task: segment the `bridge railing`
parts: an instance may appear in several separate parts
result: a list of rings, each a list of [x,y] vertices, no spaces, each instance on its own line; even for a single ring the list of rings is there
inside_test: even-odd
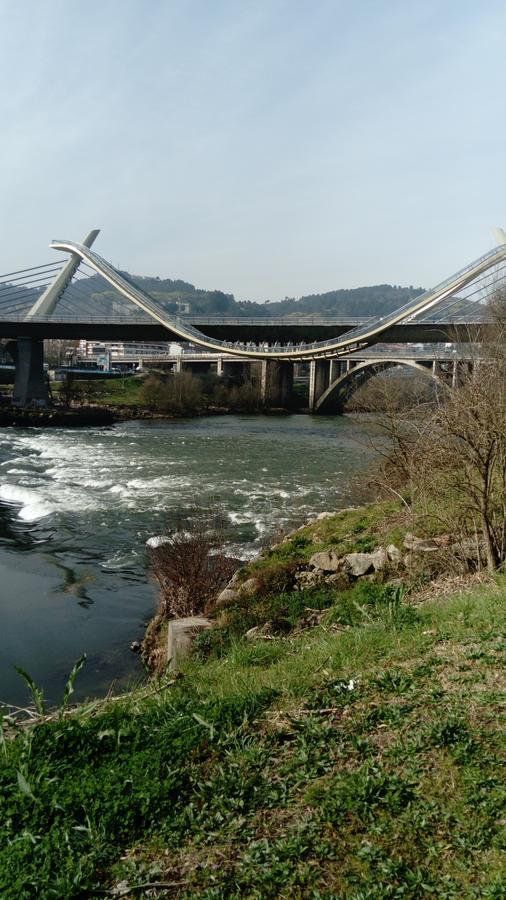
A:
[[[321,318],[315,317],[299,319],[272,319],[251,317],[245,318],[213,317],[189,317],[184,320],[186,324],[190,324],[202,326],[210,325],[232,327],[244,326],[249,327],[257,326],[262,328],[303,326],[307,325],[329,327],[336,325],[353,327],[366,324],[374,320],[370,317],[360,319],[340,318]],[[140,325],[153,324],[153,320],[148,314],[140,315],[139,314],[118,316],[90,315],[76,315],[62,314],[47,316],[37,316],[27,321],[25,313],[2,315],[0,310],[0,321],[6,321],[14,323],[20,323],[29,321],[33,324],[39,323],[62,324],[68,323],[75,324],[120,324]],[[484,315],[477,319],[459,316],[436,319],[417,318],[416,325],[430,324],[432,326],[450,326],[454,324],[485,324],[494,322],[493,317]],[[318,346],[323,342],[319,341]]]

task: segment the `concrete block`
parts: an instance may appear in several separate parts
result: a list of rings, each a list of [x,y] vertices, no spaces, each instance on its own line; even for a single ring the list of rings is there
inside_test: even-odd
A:
[[[193,616],[170,620],[168,627],[167,652],[167,660],[170,671],[178,671],[182,662],[191,656],[193,649],[193,645],[195,638],[199,633],[212,627],[213,623],[205,617]]]

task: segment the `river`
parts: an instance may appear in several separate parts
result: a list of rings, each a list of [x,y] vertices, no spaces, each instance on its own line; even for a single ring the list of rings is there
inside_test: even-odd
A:
[[[197,518],[211,508],[221,510],[229,552],[242,558],[254,555],[269,536],[300,523],[316,513],[349,505],[364,497],[359,482],[370,456],[364,442],[366,424],[355,417],[263,416],[236,415],[176,421],[133,421],[105,428],[0,430],[0,702],[23,705],[27,700],[26,689],[13,665],[24,667],[44,690],[49,704],[59,703],[68,672],[81,653],[87,653],[87,662],[79,677],[75,698],[100,695],[139,681],[144,676],[139,658],[128,649],[131,642],[142,638],[144,624],[154,611],[157,591],[147,571],[146,540],[179,524],[188,511]]]

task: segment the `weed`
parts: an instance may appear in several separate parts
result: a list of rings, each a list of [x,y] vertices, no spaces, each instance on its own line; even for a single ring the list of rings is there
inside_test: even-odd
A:
[[[113,895],[121,888],[133,895],[162,895],[153,884],[170,884],[175,895],[210,898],[273,897],[349,898],[482,897],[497,900],[504,895],[499,840],[504,801],[500,775],[500,734],[496,722],[502,685],[495,645],[505,623],[503,580],[499,590],[478,589],[470,601],[459,596],[429,603],[417,611],[420,620],[397,627],[396,616],[407,604],[401,591],[395,596],[382,585],[364,584],[347,592],[347,597],[292,592],[251,600],[251,610],[238,607],[227,626],[201,641],[227,641],[218,654],[190,661],[179,679],[100,703],[94,703],[16,730],[8,720],[0,750],[0,895],[9,899]],[[233,630],[267,611],[294,623],[308,600],[322,608],[332,602],[322,626],[291,631],[289,637],[249,642],[234,636]],[[347,629],[333,627],[344,602],[354,620]],[[459,666],[471,651],[476,656],[464,678]],[[485,675],[494,690],[482,691]]]

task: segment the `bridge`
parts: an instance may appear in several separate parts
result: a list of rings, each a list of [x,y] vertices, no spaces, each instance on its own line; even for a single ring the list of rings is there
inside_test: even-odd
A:
[[[422,349],[383,345],[379,345],[340,358],[309,363],[309,377],[299,376],[300,380],[309,380],[308,406],[311,413],[328,413],[341,412],[352,394],[376,374],[398,367],[405,367],[430,379],[438,385],[455,388],[462,379],[483,356],[478,345],[461,346],[457,349],[441,349],[436,344]],[[151,357],[145,354],[138,354],[124,358],[136,362],[141,369],[171,369],[178,373],[189,370],[194,373],[208,372],[234,379],[247,373],[249,378],[259,381],[262,402],[265,407],[289,405],[293,383],[290,370],[285,367],[285,377],[278,382],[272,380],[268,375],[273,363],[263,360],[245,360],[240,357],[203,351],[198,352],[188,351],[181,353],[159,353]],[[297,364],[293,364],[293,375],[297,370]]]
[[[229,357],[262,361],[262,380],[264,396],[271,405],[282,405],[291,388],[294,362],[310,362],[310,409],[320,411],[327,407],[337,387],[334,383],[346,373],[336,367],[355,353],[365,353],[369,360],[369,349],[378,343],[463,341],[476,341],[492,321],[487,302],[503,287],[506,276],[506,233],[499,228],[496,233],[497,246],[433,288],[412,298],[402,307],[384,316],[360,320],[302,318],[268,319],[191,318],[171,315],[161,302],[148,295],[141,287],[91,249],[99,231],[91,231],[81,244],[66,240],[51,242],[50,248],[67,256],[56,261],[0,276],[0,337],[11,338],[11,349],[17,370],[12,402],[19,405],[46,405],[48,401],[43,369],[43,339],[48,338],[85,338],[100,340],[180,340]],[[108,310],[102,313],[98,302],[88,290],[90,278],[99,279],[106,286]],[[352,360],[349,370],[357,367]]]

